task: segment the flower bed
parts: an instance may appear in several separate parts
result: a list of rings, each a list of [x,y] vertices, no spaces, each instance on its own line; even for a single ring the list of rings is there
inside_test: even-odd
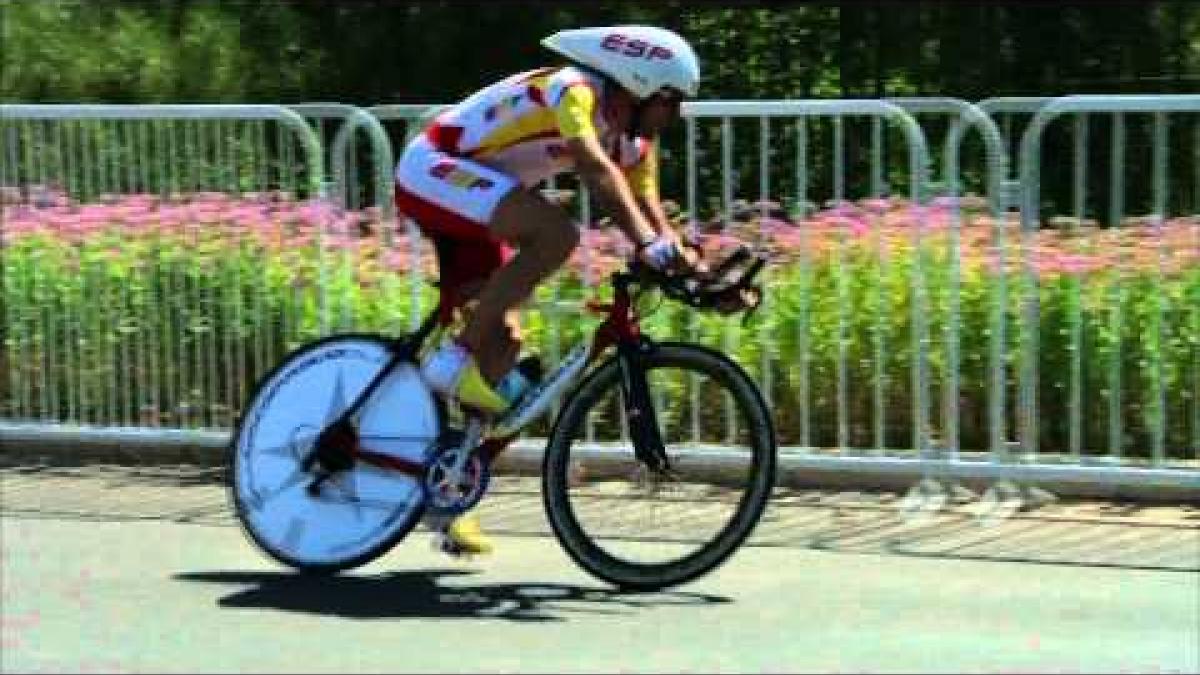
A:
[[[733,319],[689,314],[686,308],[665,304],[645,320],[651,335],[691,337],[730,351],[768,388],[782,444],[838,445],[838,409],[847,413],[845,442],[852,447],[910,447],[913,440],[913,302],[924,300],[933,434],[944,437],[947,427],[941,408],[949,377],[955,249],[958,253],[958,408],[962,447],[986,448],[993,337],[1001,327],[1007,435],[1014,438],[1023,305],[1029,276],[1037,279],[1039,414],[1042,449],[1063,450],[1070,446],[1072,382],[1078,380],[1079,445],[1086,454],[1109,451],[1110,411],[1120,410],[1124,454],[1147,455],[1158,415],[1165,413],[1163,442],[1172,456],[1194,454],[1200,313],[1200,218],[1131,218],[1119,229],[1062,220],[1024,238],[1013,214],[998,224],[976,199],[956,205],[943,200],[921,208],[900,200],[869,200],[816,210],[802,219],[789,219],[775,204],[737,205],[732,223],[704,222],[696,228],[701,245],[712,251],[745,241],[769,255],[766,304],[745,330]],[[37,404],[50,419],[113,419],[165,426],[228,426],[249,384],[287,350],[325,331],[406,329],[415,293],[430,308],[434,289],[409,280],[414,269],[431,278],[437,273],[428,245],[385,230],[376,210],[348,213],[320,204],[295,202],[285,194],[128,195],[77,205],[50,191],[16,193],[2,192],[7,377],[0,417],[19,417]],[[629,251],[617,230],[590,228],[564,271],[537,293],[539,311],[528,312],[526,336],[530,349],[547,353],[555,336],[563,345],[589,332],[596,321],[550,307],[591,296]]]

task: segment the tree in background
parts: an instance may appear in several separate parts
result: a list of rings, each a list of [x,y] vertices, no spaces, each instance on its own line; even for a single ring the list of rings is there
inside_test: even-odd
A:
[[[137,4],[118,0],[9,0],[0,4],[0,36],[4,40],[0,92],[4,101],[43,102],[288,102],[332,100],[355,104],[450,101],[506,74],[551,60],[537,41],[559,28],[602,23],[647,22],[678,30],[693,40],[706,65],[705,98],[948,96],[974,100],[990,96],[1194,91],[1200,81],[1200,5],[1182,0],[1132,3],[969,3],[949,2],[799,3],[773,6],[619,2],[561,6],[507,2],[323,2],[162,0]]]
[[[995,96],[1089,93],[1174,93],[1200,90],[1200,3],[1170,0],[1131,3],[863,2],[812,2],[768,5],[617,2],[557,5],[510,2],[453,2],[229,0],[0,0],[0,100],[7,102],[197,103],[202,102],[281,103],[328,101],[358,105],[452,102],[505,75],[558,61],[538,40],[563,27],[637,22],[664,25],[689,37],[703,61],[702,99],[877,98],[904,96],[949,96],[973,101]],[[1049,166],[1043,176],[1046,195],[1061,202],[1072,181],[1068,164]],[[1149,180],[1145,147],[1128,153],[1130,181]],[[1186,170],[1173,171],[1172,200],[1194,199]],[[664,188],[681,193],[682,166],[664,162]],[[736,170],[749,175],[757,159],[748,144],[737,149]],[[829,175],[827,151],[816,150],[812,159],[818,177]],[[851,167],[848,188],[860,191],[870,176]],[[701,170],[706,192],[712,192],[712,153]],[[1088,159],[1099,176],[1107,157],[1103,148]],[[791,149],[783,139],[774,151],[788,157]],[[1186,153],[1174,153],[1170,161],[1182,167]],[[678,148],[682,129],[666,141]],[[772,185],[786,185],[786,176],[772,177]]]

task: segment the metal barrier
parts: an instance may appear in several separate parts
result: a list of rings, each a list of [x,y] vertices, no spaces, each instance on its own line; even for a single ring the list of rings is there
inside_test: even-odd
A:
[[[394,214],[394,179],[395,161],[413,135],[420,131],[444,105],[434,104],[390,104],[372,106],[361,109],[362,113],[374,120],[380,133],[390,140],[397,139],[392,145],[391,163],[386,166],[387,186],[376,189],[376,204],[387,200],[387,206]],[[415,328],[427,310],[422,291],[427,281],[423,272],[425,264],[413,264],[409,270],[410,305],[409,320],[409,329]],[[403,224],[408,240],[411,261],[421,261],[426,254],[423,248],[420,232],[412,221],[397,214],[396,226]],[[347,146],[352,149],[345,153],[333,150],[334,157],[346,158],[352,156],[356,139],[352,126],[345,126],[338,134],[334,141],[335,148]],[[386,125],[398,123],[404,124],[400,134],[388,133]],[[345,168],[334,169],[342,176],[353,175]]]
[[[1115,277],[1108,291],[1109,326],[1091,325],[1092,333],[1103,327],[1111,331],[1107,391],[1096,392],[1108,401],[1108,456],[1102,460],[1117,467],[1130,462],[1125,451],[1131,440],[1122,426],[1127,423],[1123,402],[1127,386],[1123,379],[1129,365],[1123,353],[1125,338],[1124,316],[1129,310],[1130,275],[1141,272],[1153,285],[1143,299],[1153,304],[1153,310],[1141,318],[1150,324],[1135,365],[1143,370],[1141,407],[1150,447],[1149,466],[1156,468],[1182,464],[1168,460],[1166,446],[1169,403],[1165,372],[1167,358],[1191,353],[1191,364],[1176,364],[1176,380],[1186,381],[1190,365],[1191,392],[1183,381],[1176,389],[1176,410],[1185,410],[1190,400],[1192,455],[1200,460],[1200,349],[1196,342],[1200,325],[1200,285],[1195,279],[1200,263],[1200,182],[1196,186],[1191,217],[1172,222],[1172,232],[1165,231],[1168,218],[1169,115],[1191,116],[1195,175],[1200,181],[1200,96],[1070,96],[1039,104],[1021,140],[1020,155],[1022,237],[1026,286],[1036,291],[1040,284],[1031,255],[1032,240],[1041,222],[1039,193],[1046,130],[1060,117],[1074,114],[1074,217],[1066,224],[1070,234],[1082,240],[1076,269],[1069,269],[1070,374],[1067,431],[1070,455],[1077,461],[1082,461],[1084,398],[1083,355],[1086,348],[1079,267],[1091,263],[1108,267]],[[1096,227],[1084,233],[1088,133],[1086,113],[1112,114],[1109,225],[1125,225],[1124,207],[1130,195],[1126,189],[1126,116],[1142,114],[1152,119],[1152,207],[1147,232],[1152,255],[1141,256],[1141,248],[1096,252],[1094,240],[1102,234]],[[1025,355],[1021,392],[1021,442],[1029,461],[1035,461],[1044,436],[1040,433],[1038,357],[1046,358],[1039,348],[1038,294],[1028,293],[1021,309],[1028,334],[1022,344]],[[1173,294],[1164,281],[1168,271],[1181,275],[1177,335],[1167,340],[1165,319]],[[1170,250],[1173,229],[1178,228],[1181,250]],[[1116,468],[1113,480],[1131,479]],[[1139,262],[1153,268],[1149,275],[1137,267]],[[1180,473],[1195,476],[1194,470]]]
[[[1032,116],[1037,110],[1048,102],[1054,100],[1054,97],[995,97],[982,100],[976,103],[976,107],[989,117],[1001,136],[1006,157],[1015,158],[1019,150],[1020,132],[1024,127],[1018,124],[1018,117]],[[1004,174],[1002,186],[1002,204],[1005,209],[1019,209],[1021,188],[1019,175],[1019,167],[1015,161],[1008,161],[1007,166],[1008,173]]]
[[[949,199],[952,223],[947,243],[948,253],[951,259],[951,320],[946,324],[947,378],[943,391],[943,426],[946,431],[946,445],[951,457],[957,460],[960,448],[958,399],[960,355],[959,348],[961,326],[959,311],[961,267],[961,244],[959,235],[962,223],[959,198],[963,189],[961,185],[962,145],[969,129],[977,130],[985,147],[984,190],[993,220],[993,246],[1002,256],[1008,249],[1004,220],[1003,184],[1009,163],[1003,140],[993,120],[980,108],[959,99],[947,98],[895,98],[888,101],[915,116],[930,114],[950,116],[951,121],[945,136],[941,170],[942,193]],[[1007,447],[1004,384],[1006,377],[1003,349],[1006,337],[1003,311],[1007,301],[1007,285],[1004,275],[996,275],[991,290],[994,296],[989,322],[989,372],[988,408],[989,446],[996,460]]]
[[[133,427],[226,428],[246,388],[293,344],[324,328],[330,272],[326,269],[324,190],[320,143],[299,114],[274,105],[4,105],[0,107],[0,186],[4,186],[4,279],[5,283],[2,418],[28,422]],[[305,263],[313,266],[311,293],[288,293],[287,281],[243,254],[262,240],[274,240],[280,253],[292,236],[306,237],[319,253]],[[266,297],[263,288],[276,288],[276,296]],[[218,236],[230,246],[215,247]]]
[[[734,117],[757,121],[759,128],[758,189],[763,218],[771,195],[770,122],[781,117],[794,122],[795,176],[794,211],[802,219],[808,215],[813,180],[808,159],[813,125],[825,122],[832,147],[832,171],[828,185],[834,209],[842,208],[849,197],[845,176],[846,118],[881,120],[897,126],[907,150],[908,197],[916,205],[928,180],[929,157],[922,132],[914,120],[897,107],[882,101],[854,101],[702,102],[684,105],[683,112],[687,126],[687,203],[693,229],[699,212],[698,121],[707,118],[720,119],[721,215],[726,231],[733,221],[734,183]],[[787,401],[799,406],[798,435],[784,442],[799,452],[810,452],[815,445],[811,383],[813,355],[811,313],[813,261],[808,240],[800,240],[799,271],[794,297],[798,303],[797,352],[761,350],[756,374],[768,402],[775,403],[781,396],[775,392],[776,373],[788,373],[788,361],[797,360],[795,401]],[[911,435],[907,447],[923,452],[929,448],[929,399],[925,280],[921,254],[914,258],[910,277],[911,365]],[[839,453],[846,453],[850,445],[848,348],[849,344],[848,275],[843,266],[846,231],[838,232],[833,264],[838,304],[836,335],[830,342],[837,355],[833,380],[836,398],[832,412],[836,423],[835,442]],[[881,455],[887,444],[884,438],[884,395],[880,378],[876,376],[873,401],[874,450]],[[911,234],[917,251],[923,248],[924,213],[918,210]],[[742,334],[721,330],[722,348],[734,353]],[[880,330],[875,330],[876,375],[881,374],[879,357],[884,349]],[[762,312],[771,313],[779,300],[777,292],[766,296]],[[874,299],[879,307],[885,300],[881,287],[876,286]],[[799,227],[795,234],[806,237],[809,228]],[[692,319],[693,338],[699,321]]]
[[[794,425],[784,447],[785,469],[824,475],[845,472],[892,476],[1065,481],[1069,483],[1200,490],[1200,475],[1190,466],[1169,463],[1161,416],[1149,467],[1120,463],[1120,451],[1099,467],[1087,460],[1077,431],[1067,458],[1037,453],[1037,358],[1041,358],[1033,332],[1022,329],[1038,320],[1031,236],[1038,220],[1029,206],[1036,202],[1038,173],[1026,167],[1025,145],[1020,184],[1007,175],[1008,162],[1001,130],[990,115],[1013,102],[995,101],[974,105],[953,99],[899,99],[891,101],[758,101],[694,102],[683,105],[686,221],[695,232],[744,234],[763,247],[771,236],[792,241],[797,272],[783,283],[775,276],[773,289],[794,288],[796,293],[770,295],[760,317],[783,305],[795,322],[765,321],[745,333],[705,318],[667,314],[662,326],[683,325],[686,337],[716,340],[719,346],[743,356],[784,425]],[[13,363],[18,353],[49,337],[53,309],[19,317],[6,308],[6,326],[16,326],[5,347],[9,389],[0,418],[25,422],[170,430],[227,428],[248,380],[267,369],[290,343],[347,327],[373,326],[395,331],[401,323],[393,275],[381,274],[382,297],[367,317],[347,313],[356,278],[347,272],[347,249],[342,248],[342,265],[328,266],[323,237],[339,233],[336,226],[315,228],[317,250],[314,289],[297,290],[278,327],[257,324],[245,333],[254,348],[249,360],[217,359],[211,323],[198,311],[196,324],[157,325],[154,335],[126,322],[119,307],[115,311],[117,329],[138,336],[143,354],[155,338],[166,341],[177,331],[200,334],[207,342],[149,351],[160,359],[143,369],[144,357],[114,357],[116,363],[135,363],[133,380],[108,370],[81,388],[87,359],[76,354],[58,364],[56,354],[39,354],[39,362],[50,363],[70,382],[62,392],[46,383],[31,385]],[[34,131],[29,120],[95,114],[105,119],[183,117],[203,125],[207,115],[249,115],[249,119],[278,119],[303,145],[309,195],[335,194],[352,212],[370,201],[357,198],[361,173],[355,166],[357,131],[366,130],[377,160],[371,170],[375,207],[391,209],[391,154],[379,141],[387,138],[386,124],[405,121],[404,140],[441,105],[377,106],[363,110],[337,104],[304,104],[289,110],[267,106],[4,106],[0,129],[5,140],[0,187],[47,183],[51,165],[39,164],[28,140],[48,137],[46,131]],[[1021,350],[1017,355],[1017,427],[1025,453],[1017,465],[1009,455],[1009,378],[1006,365],[1010,319],[1004,273],[988,289],[986,382],[970,386],[986,388],[986,441],[960,438],[960,421],[971,414],[959,405],[973,394],[959,379],[964,367],[959,347],[962,328],[960,233],[985,211],[991,215],[990,251],[1002,266],[1008,258],[1006,207],[1016,184],[1023,185],[1021,255]],[[587,264],[582,289],[550,284],[539,292],[532,316],[535,334],[550,360],[558,358],[563,336],[579,328],[562,318],[578,308],[578,295],[595,281]],[[987,193],[986,203],[965,215],[962,209],[962,142],[972,129],[978,131],[986,152],[982,183]],[[939,183],[930,182],[929,153],[917,115],[948,115]],[[420,314],[424,289],[417,234],[408,222],[411,245],[406,257],[411,288],[404,317],[412,324]],[[339,119],[328,158],[333,184],[324,184],[320,138],[296,112],[314,119]],[[759,224],[774,227],[774,232],[748,232],[738,190],[757,176],[759,205],[749,208]],[[165,360],[186,351],[190,370],[156,386],[145,379]],[[758,126],[758,157],[754,163],[735,153],[734,131],[752,123]],[[6,276],[20,277],[30,299],[47,295],[47,282],[24,269],[15,274],[6,266]],[[70,180],[115,193],[138,186],[137,181],[110,184],[80,174]],[[86,149],[100,146],[90,140],[72,151],[75,164],[102,170]],[[172,160],[184,163],[209,151],[180,141]],[[881,151],[890,134],[898,134],[904,150],[897,165]],[[911,250],[895,260],[885,246],[885,230]],[[711,206],[715,217],[705,221],[700,198],[715,187],[721,195]],[[89,404],[97,381],[105,381],[107,399],[99,409]],[[591,223],[591,208],[584,189],[576,203],[582,223]],[[1200,446],[1200,414],[1192,403],[1191,446]],[[1071,428],[1077,428],[1082,391],[1073,384]],[[773,223],[776,198],[796,225]],[[890,215],[905,209],[912,227],[885,224]],[[513,456],[522,457],[537,445],[533,438],[520,443]],[[850,236],[853,229],[866,244],[872,258],[865,258]],[[1200,361],[1192,358],[1192,398],[1195,402]],[[893,184],[906,185],[904,203],[890,199]],[[189,278],[194,297],[216,292]],[[134,303],[145,317],[154,305],[150,296]],[[132,392],[154,391],[150,404],[132,400]],[[248,192],[245,175],[241,185],[223,187],[230,195]],[[60,146],[84,137],[63,132],[56,137]],[[906,385],[887,374],[903,363]],[[716,120],[719,133],[702,137],[703,125]],[[125,174],[150,171],[148,167],[128,161]],[[105,311],[91,311],[89,327],[105,319]],[[1102,112],[1104,101],[1091,98],[1088,112]],[[65,410],[58,398],[78,404],[83,396],[89,403]],[[1075,348],[1072,373],[1082,367],[1082,354]],[[944,211],[934,211],[929,199],[942,196]],[[1039,110],[1046,101],[1021,101],[1019,105]],[[935,388],[940,387],[940,415],[934,416]],[[1041,133],[1054,111],[1026,135]],[[678,146],[664,139],[663,153],[678,152]],[[180,138],[208,138],[199,131],[189,131]],[[945,246],[930,245],[931,237],[944,237]],[[186,185],[164,172],[173,187]],[[281,158],[271,166],[287,166],[292,159]],[[395,253],[388,239],[379,251]],[[942,331],[930,330],[933,321],[942,321]],[[159,411],[147,420],[139,410]],[[300,309],[310,319],[299,327]],[[906,411],[890,404],[907,400]],[[21,117],[39,108],[41,117]],[[822,204],[811,201],[814,196],[830,198]],[[1200,326],[1193,308],[1190,325]],[[1076,102],[1063,110],[1082,111]],[[1155,395],[1162,400],[1162,377]],[[872,197],[880,204],[862,207]],[[691,405],[692,418],[703,412]],[[1200,167],[1200,140],[1195,154]],[[193,181],[187,188],[207,187]],[[930,377],[935,367],[942,377]]]
[[[344,210],[371,214],[379,229],[375,233],[383,250],[394,251],[396,247],[396,212],[394,200],[394,155],[391,142],[377,117],[358,107],[335,103],[303,103],[287,106],[312,122],[326,152],[324,156],[326,173],[333,179],[329,197]],[[420,234],[408,225],[409,260],[417,263],[410,265],[409,282],[410,294],[409,325],[414,328],[420,320],[424,279],[421,262]],[[336,329],[347,330],[356,323],[349,296],[350,286],[344,286],[338,299]],[[346,271],[361,263],[356,249],[343,248],[340,253],[340,269]],[[398,294],[397,280],[393,274],[385,274],[380,278],[386,295],[393,297]],[[398,333],[402,328],[399,313],[389,312],[387,329]],[[361,132],[365,133],[368,143],[368,155],[360,157],[358,141]],[[366,184],[359,177],[364,174],[370,177]]]
[[[1154,149],[1141,157],[1150,156],[1153,166],[1144,171],[1131,171],[1128,163],[1129,105],[1153,107],[1157,102],[1176,107],[1176,116],[1192,105],[1187,100],[1169,96],[1095,96],[1060,99],[1045,97],[1003,97],[987,99],[977,104],[1002,127],[1006,148],[1018,151],[1019,132],[1037,126],[1040,147],[1049,121],[1070,114],[1071,160],[1056,165],[1071,167],[1069,216],[1055,225],[1070,235],[1102,223],[1115,227],[1123,225],[1129,202],[1128,175],[1141,173],[1152,178],[1153,185],[1143,192],[1154,194],[1150,210],[1160,220],[1171,212],[1200,218],[1200,136],[1200,125],[1193,124],[1191,161],[1192,185],[1169,190],[1176,204],[1158,203],[1159,196],[1167,193],[1166,179],[1177,170],[1189,168],[1185,136],[1177,133],[1177,147],[1186,151],[1169,153],[1157,136],[1165,131],[1166,120],[1156,117],[1167,110],[1136,110],[1153,125]],[[1080,429],[1086,401],[1082,381],[1082,323],[1079,312],[1077,281],[1072,281],[1071,352],[1068,419],[1070,456],[1080,458],[1085,441]],[[1122,410],[1123,384],[1119,357],[1111,360],[1107,376],[1107,391],[1098,392],[1108,397],[1108,462],[1121,463],[1122,447],[1127,445]],[[1200,356],[1193,357],[1190,393],[1186,389],[1181,396],[1191,397],[1191,436],[1187,445],[1200,455]],[[1005,179],[1006,199],[1011,206],[1030,212],[1022,197],[1025,169],[1013,162],[1014,175]],[[1109,158],[1106,191],[1089,190],[1089,166],[1097,154],[1103,155],[1106,149]],[[1110,329],[1119,336],[1123,331],[1123,284],[1114,285]],[[1050,119],[1037,120],[1046,106],[1068,100],[1088,102],[1084,108],[1073,102],[1069,111],[1053,109]],[[1156,465],[1161,462],[1163,436],[1160,419],[1151,433]],[[1094,147],[1092,129],[1100,127],[1107,122],[1109,135],[1107,146]],[[1024,431],[1029,453],[1037,447],[1031,427]],[[1040,195],[1043,183],[1039,166],[1032,188]],[[1033,392],[1028,390],[1023,394],[1033,405]],[[1177,165],[1173,171],[1168,165],[1167,157]],[[1030,425],[1036,424],[1036,417],[1029,414]],[[1200,237],[1193,236],[1193,249]],[[1122,343],[1116,340],[1118,353]]]
[[[360,209],[371,203],[361,197],[362,181],[359,176],[360,164],[345,143],[336,143],[350,126],[350,137],[355,138],[353,131],[364,127],[368,133],[372,154],[368,167],[368,174],[373,182],[378,183],[381,174],[390,175],[386,162],[391,156],[391,145],[375,118],[370,118],[375,124],[368,128],[359,121],[352,124],[351,119],[365,115],[360,108],[346,104],[327,102],[310,102],[285,106],[308,120],[325,150],[323,169],[332,182],[328,196],[345,209]]]

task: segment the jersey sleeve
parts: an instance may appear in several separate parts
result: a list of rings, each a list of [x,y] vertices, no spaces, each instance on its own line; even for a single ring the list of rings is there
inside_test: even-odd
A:
[[[556,108],[556,116],[560,132],[563,139],[576,138],[589,136],[594,138],[598,135],[593,123],[593,119],[596,103],[596,98],[593,89],[585,84],[579,84],[566,87],[563,91]]]
[[[639,145],[644,144],[644,150],[639,161],[625,171],[629,183],[635,194],[644,198],[658,199],[658,151],[656,142],[639,139]]]

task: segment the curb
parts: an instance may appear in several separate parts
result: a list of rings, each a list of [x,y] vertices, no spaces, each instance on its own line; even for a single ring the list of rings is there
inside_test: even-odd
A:
[[[1183,469],[1121,468],[1125,481],[1118,480],[1113,465],[1004,464],[989,462],[987,453],[961,453],[959,460],[902,457],[829,455],[784,450],[779,456],[776,484],[792,488],[899,492],[935,489],[972,497],[997,489],[1021,492],[1034,488],[1062,497],[1157,503],[1200,503],[1200,471]],[[219,466],[225,464],[230,431],[210,431],[80,427],[40,425],[0,425],[0,454],[9,459],[59,464],[102,463],[151,465],[160,464],[192,464],[200,466]],[[544,439],[527,439],[514,442],[498,459],[493,470],[498,474],[541,474]],[[700,458],[687,469],[719,483],[726,472],[718,456]],[[624,458],[621,452],[599,446],[582,450],[592,469],[606,465],[605,458]]]

